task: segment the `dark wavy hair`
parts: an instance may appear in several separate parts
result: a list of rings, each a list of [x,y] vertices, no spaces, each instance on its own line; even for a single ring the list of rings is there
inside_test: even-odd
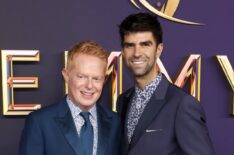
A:
[[[139,13],[135,14],[131,14],[125,18],[119,26],[119,32],[121,41],[121,45],[123,46],[124,38],[125,35],[130,33],[143,32],[152,32],[153,35],[156,42],[158,43],[162,43],[162,36],[163,34],[161,26],[158,20],[156,15],[152,15],[147,13]]]

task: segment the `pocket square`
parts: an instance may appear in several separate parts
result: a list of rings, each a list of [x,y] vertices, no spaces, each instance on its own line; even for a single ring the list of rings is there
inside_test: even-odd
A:
[[[162,129],[146,129],[146,131],[147,133],[152,132],[159,132],[164,130]]]

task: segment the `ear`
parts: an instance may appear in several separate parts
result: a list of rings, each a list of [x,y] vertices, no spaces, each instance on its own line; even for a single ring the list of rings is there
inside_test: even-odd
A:
[[[67,84],[68,82],[68,76],[69,78],[68,72],[66,68],[63,68],[62,73],[64,79]]]
[[[163,50],[164,45],[162,44],[164,43],[159,43],[161,44],[158,44],[156,51],[156,58],[159,58]]]
[[[125,57],[125,53],[123,49],[123,47],[121,53],[123,57]]]

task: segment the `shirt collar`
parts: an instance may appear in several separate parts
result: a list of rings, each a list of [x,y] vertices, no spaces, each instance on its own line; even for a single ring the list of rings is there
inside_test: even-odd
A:
[[[146,97],[146,94],[153,94],[153,93],[156,89],[162,78],[162,73],[158,73],[158,74],[154,80],[153,80],[148,84],[141,90],[139,87],[135,86],[135,91],[136,95],[138,95]]]
[[[67,95],[66,100],[71,111],[71,112],[73,119],[74,119],[80,116],[80,114],[79,116],[80,112],[82,112],[82,110],[78,107],[80,106],[75,105],[69,98]],[[90,112],[90,117],[95,120],[97,120],[97,117],[96,104],[87,112]]]

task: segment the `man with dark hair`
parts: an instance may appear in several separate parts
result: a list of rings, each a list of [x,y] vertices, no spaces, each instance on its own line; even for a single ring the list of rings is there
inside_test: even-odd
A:
[[[157,17],[146,13],[139,13],[130,15],[122,21],[119,27],[120,37],[121,37],[122,53],[126,64],[134,76],[136,85],[119,96],[117,104],[119,113],[121,117],[121,123],[123,127],[122,155],[153,155],[157,154],[162,155],[178,155],[182,154],[191,155],[213,155],[214,153],[206,124],[206,120],[204,112],[201,106],[196,99],[183,91],[179,88],[167,81],[166,77],[161,73],[159,71],[156,66],[156,61],[160,56],[163,50],[162,35],[162,30]]]
[[[34,112],[27,117],[20,144],[20,155],[119,155],[120,131],[120,124],[119,117],[114,113],[101,106],[97,101],[101,95],[105,79],[105,75],[107,67],[108,52],[94,41],[85,41],[76,45],[68,52],[67,67],[62,70],[62,74],[68,86],[68,95],[58,103]]]

